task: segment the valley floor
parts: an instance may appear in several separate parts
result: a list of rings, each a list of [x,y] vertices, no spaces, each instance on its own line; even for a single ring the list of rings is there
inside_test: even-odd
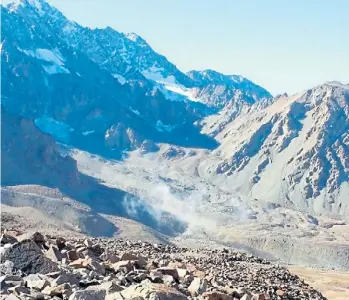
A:
[[[286,266],[290,271],[305,280],[305,282],[312,286],[321,292],[326,297],[330,300],[349,300],[349,272],[341,272],[337,271],[320,269],[310,268],[295,266]]]

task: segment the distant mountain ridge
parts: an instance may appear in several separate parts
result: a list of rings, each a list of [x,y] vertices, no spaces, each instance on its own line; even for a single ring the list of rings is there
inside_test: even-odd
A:
[[[45,28],[40,24],[40,28],[46,36],[50,36],[50,30],[70,47],[82,52],[100,67],[108,71],[123,84],[128,81],[136,81],[142,84],[147,84],[146,79],[159,82],[168,82],[179,85],[186,88],[197,88],[194,92],[199,103],[202,95],[204,98],[208,91],[201,91],[205,86],[209,85],[211,89],[216,86],[221,87],[223,81],[218,81],[217,76],[228,79],[228,76],[215,72],[215,76],[208,76],[202,75],[206,72],[192,71],[186,74],[182,72],[172,63],[167,60],[165,56],[161,55],[154,51],[148,43],[141,37],[134,33],[120,33],[110,27],[103,29],[93,29],[87,28],[69,20],[59,11],[43,0],[20,0],[8,6],[10,12],[23,16],[29,24],[37,29],[39,23],[50,24],[49,28]],[[234,80],[225,80],[224,84],[226,84],[229,91],[221,93],[224,100],[222,104],[212,103],[213,107],[223,107],[229,100],[233,101],[235,93],[241,93],[244,95],[246,89],[246,102],[250,103],[252,98],[255,101],[261,98],[271,98],[271,95],[266,90],[242,77],[233,75]],[[206,98],[203,102],[210,106],[210,101]],[[198,80],[198,76],[194,77],[194,74],[201,74],[201,80]]]

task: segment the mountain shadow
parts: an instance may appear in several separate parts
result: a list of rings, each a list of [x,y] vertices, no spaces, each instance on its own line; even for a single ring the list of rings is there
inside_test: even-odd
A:
[[[170,218],[170,222],[164,223],[157,219],[152,212],[152,208],[148,206],[145,202],[135,196],[118,189],[110,188],[105,186],[93,178],[80,173],[77,169],[77,165],[75,160],[68,156],[62,156],[59,152],[56,144],[51,136],[43,133],[36,127],[33,121],[12,114],[8,112],[2,106],[1,115],[1,186],[26,185],[40,185],[52,188],[57,188],[66,196],[88,205],[94,214],[100,213],[119,216],[132,219],[166,235],[174,235],[185,230],[185,224],[178,222],[174,217]],[[106,219],[103,221],[108,224],[106,231],[103,235],[110,236],[118,229]],[[131,213],[128,209],[125,201],[136,201],[137,205]]]

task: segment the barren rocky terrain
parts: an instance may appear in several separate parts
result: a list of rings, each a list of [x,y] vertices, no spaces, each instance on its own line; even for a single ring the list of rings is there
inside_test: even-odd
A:
[[[290,273],[286,268],[272,264],[266,260],[241,252],[234,251],[226,248],[213,250],[208,249],[180,248],[175,246],[115,239],[84,239],[76,237],[63,238],[57,235],[43,235],[38,232],[20,232],[16,230],[5,230],[1,236],[1,294],[9,299],[67,299],[72,300],[83,299],[88,300],[111,299],[179,299],[231,300],[238,299],[248,300],[267,299],[327,299],[320,293],[305,283],[297,276]]]

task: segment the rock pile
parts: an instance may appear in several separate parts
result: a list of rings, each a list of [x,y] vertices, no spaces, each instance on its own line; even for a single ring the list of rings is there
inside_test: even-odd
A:
[[[74,239],[66,240],[60,237],[44,236],[38,232],[16,236],[12,233],[4,233],[1,237],[1,249],[0,280],[2,297],[9,300],[24,299],[115,300],[135,299],[140,300],[182,300],[189,299],[212,300],[315,299],[327,299],[286,269],[245,253],[237,252],[229,249],[215,250],[180,248],[170,245],[161,245],[112,239],[88,239],[84,240]]]

